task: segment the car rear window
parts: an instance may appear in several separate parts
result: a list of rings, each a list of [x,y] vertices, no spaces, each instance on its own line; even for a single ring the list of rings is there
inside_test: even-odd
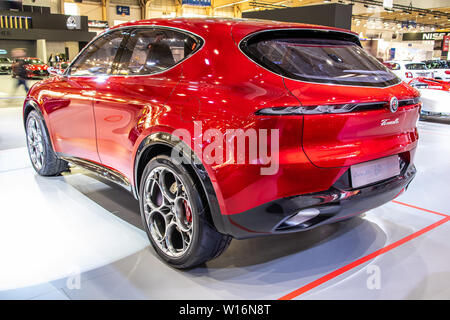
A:
[[[407,70],[427,70],[427,68],[425,64],[423,63],[410,63],[412,64],[406,64],[405,67]]]
[[[333,36],[331,32],[304,32],[298,31],[267,32],[263,35],[251,37],[241,42],[240,47],[243,52],[258,64],[276,73],[286,77],[309,82],[329,83],[348,85],[383,87],[401,82],[397,76],[376,59],[370,55],[360,46],[356,36],[335,32]]]
[[[424,63],[426,64],[427,68],[432,69],[445,69],[449,68],[447,61],[441,60],[435,60],[431,61],[425,61]]]

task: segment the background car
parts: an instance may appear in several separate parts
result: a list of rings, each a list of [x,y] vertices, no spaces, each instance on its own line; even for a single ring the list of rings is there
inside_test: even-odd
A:
[[[420,77],[410,81],[409,85],[419,90],[421,94],[422,105],[421,112],[421,119],[446,120],[450,120],[450,82],[434,79]]]
[[[11,72],[12,62],[9,58],[5,57],[0,57],[0,74],[10,74]]]
[[[161,258],[176,268],[189,268],[219,256],[234,238],[240,239],[302,231],[351,218],[394,199],[408,187],[416,172],[413,159],[418,137],[416,125],[420,104],[418,91],[402,81],[362,48],[358,34],[330,27],[268,21],[196,18],[174,18],[131,22],[109,29],[94,39],[78,56],[64,75],[58,75],[39,82],[31,88],[25,101],[23,114],[31,163],[39,175],[52,176],[68,170],[68,162],[77,164],[117,183],[134,194],[139,203],[143,224],[152,245]]]
[[[22,58],[17,58],[15,61],[12,65],[12,76],[15,77],[17,76],[17,72],[15,69],[15,67],[20,60],[24,62],[24,66],[27,72],[27,78],[42,78],[49,75],[48,70],[47,72],[48,67],[49,66],[37,58],[29,57],[24,57]]]
[[[70,64],[70,61],[63,61],[65,62],[60,62],[54,63],[54,65],[53,66],[48,68],[48,72],[51,73],[60,73],[60,74],[64,72]]]
[[[433,78],[433,74],[431,70],[428,70],[426,64],[422,62],[402,61],[388,61],[384,62],[385,67],[386,66],[401,79],[406,82],[410,82],[409,81],[414,78],[421,77]]]
[[[450,65],[448,61],[442,60],[426,60],[428,61],[423,61],[427,66],[428,69],[433,71],[434,77],[434,78],[439,80],[450,81]]]

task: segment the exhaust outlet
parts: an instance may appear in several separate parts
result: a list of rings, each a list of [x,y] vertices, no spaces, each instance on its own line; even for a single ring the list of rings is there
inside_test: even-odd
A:
[[[283,224],[287,227],[294,227],[304,223],[314,218],[320,214],[320,210],[316,208],[307,208],[309,209],[304,209],[299,211],[299,212],[283,222]]]

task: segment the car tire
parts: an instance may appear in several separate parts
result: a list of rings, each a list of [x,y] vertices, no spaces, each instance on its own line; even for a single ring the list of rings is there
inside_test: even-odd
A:
[[[26,130],[27,147],[31,163],[37,173],[42,176],[53,176],[60,175],[62,172],[70,170],[67,162],[58,158],[52,147],[44,120],[37,111],[33,110],[28,114],[26,122]]]
[[[210,222],[208,218],[208,207],[204,202],[188,170],[182,165],[176,165],[169,156],[161,155],[150,160],[143,171],[139,192],[139,200],[142,219],[147,234],[154,249],[163,260],[173,267],[183,269],[195,267],[219,256],[229,246],[232,237],[219,233]]]

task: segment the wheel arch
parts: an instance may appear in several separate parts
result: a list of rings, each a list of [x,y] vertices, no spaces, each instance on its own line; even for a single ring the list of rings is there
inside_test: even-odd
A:
[[[29,113],[34,110],[38,112],[43,119],[45,120],[41,108],[40,108],[38,103],[33,100],[29,100],[31,99],[25,101],[23,109],[23,118],[24,126],[26,125],[26,121]]]
[[[44,126],[44,128],[48,137],[50,141],[51,147],[52,145],[53,150],[55,150],[55,147],[53,143],[52,137],[50,133],[46,119],[42,110],[37,102],[31,99],[29,99],[24,102],[23,113],[23,121],[25,131],[26,129],[26,124],[27,118],[29,114],[31,111],[35,111],[41,116]]]
[[[199,191],[203,200],[208,204],[211,221],[217,230],[221,233],[228,234],[224,221],[213,185],[204,166],[189,146],[177,137],[165,132],[154,132],[143,139],[137,149],[134,162],[133,193],[137,200],[139,197],[139,188],[141,181],[141,176],[146,165],[153,157],[162,154],[170,155],[174,148],[179,148],[181,143],[183,152],[183,156],[188,162],[182,164],[186,168],[193,178],[195,184],[200,186]],[[187,154],[186,150],[190,150],[190,154]]]

